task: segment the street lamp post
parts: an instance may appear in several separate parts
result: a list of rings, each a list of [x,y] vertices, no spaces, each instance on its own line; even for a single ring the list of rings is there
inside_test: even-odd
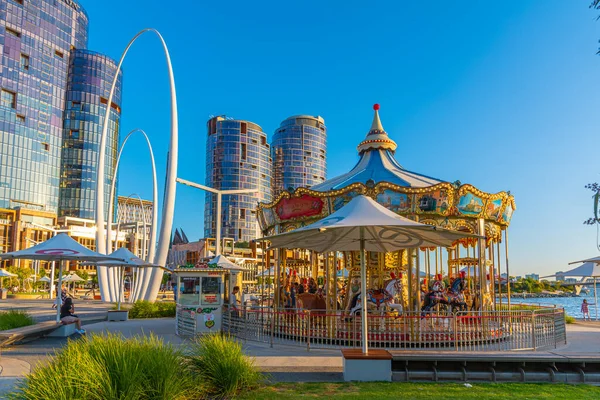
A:
[[[210,187],[189,181],[177,177],[177,182],[182,184],[209,192],[217,195],[217,211],[216,236],[215,253],[215,257],[220,255],[221,239],[221,203],[223,195],[240,194],[248,194],[257,193],[260,191],[256,189],[244,189],[222,190],[215,189]]]

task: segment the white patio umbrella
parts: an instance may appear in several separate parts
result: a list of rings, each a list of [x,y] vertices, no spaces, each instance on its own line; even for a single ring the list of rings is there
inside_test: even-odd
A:
[[[262,272],[257,274],[256,276],[260,277],[267,276],[274,276],[275,274],[275,268],[273,267],[270,268]],[[290,271],[289,268],[286,268],[285,270],[285,274],[288,275],[289,275]]]
[[[244,271],[248,269],[232,262],[224,256],[222,255],[218,255],[208,262],[208,266],[214,265],[218,266],[218,268],[235,271]]]
[[[435,227],[430,225],[422,224],[400,216],[384,207],[365,195],[359,195],[337,211],[314,223],[290,232],[263,238],[271,242],[271,248],[303,248],[319,252],[346,251],[360,251],[361,259],[362,311],[361,315],[362,321],[362,347],[363,353],[368,353],[367,314],[366,278],[365,251],[380,252],[389,252],[405,249],[423,247],[449,247],[458,239],[477,236]]]
[[[18,275],[9,272],[4,269],[0,269],[0,278],[11,277],[15,277]],[[3,288],[3,279],[0,279],[0,288]]]
[[[117,309],[121,311],[121,303],[124,296],[123,290],[124,272],[126,267],[139,268],[159,268],[166,269],[161,266],[142,260],[126,248],[120,248],[109,255],[113,258],[113,261],[102,261],[94,263],[84,263],[81,265],[90,265],[92,264],[115,268],[116,267],[120,268],[119,273],[119,293],[117,303]]]
[[[90,261],[115,260],[113,256],[99,254],[83,246],[64,233],[60,233],[46,241],[26,249],[14,252],[0,254],[0,259],[24,259],[50,261],[59,261],[59,283],[57,289],[57,298],[56,300],[57,308],[56,323],[60,322],[60,308],[62,281],[63,261]]]
[[[45,276],[41,278],[40,277],[39,281],[49,283],[51,283],[51,279],[46,276]]]

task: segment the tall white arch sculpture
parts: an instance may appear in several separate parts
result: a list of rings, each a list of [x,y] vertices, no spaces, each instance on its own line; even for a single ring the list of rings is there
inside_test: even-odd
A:
[[[106,238],[104,214],[104,176],[107,134],[110,110],[118,76],[124,59],[133,43],[142,35],[147,32],[152,32],[157,35],[162,44],[168,68],[170,87],[171,109],[170,143],[166,179],[166,183],[158,245],[154,260],[155,264],[164,265],[166,261],[173,220],[176,191],[177,165],[178,159],[178,121],[176,91],[171,61],[167,46],[161,34],[155,29],[147,28],[136,34],[127,45],[119,61],[108,99],[99,148],[99,155],[97,164],[96,185],[96,250],[100,253],[106,254]],[[106,267],[99,267],[97,271],[101,297],[103,301],[114,301],[114,296],[110,296],[109,289],[109,278]],[[144,298],[148,300],[155,300],[162,275],[150,273],[148,287],[155,292],[146,292]]]
[[[116,180],[118,173],[121,157],[127,142],[132,135],[138,132],[142,134],[147,144],[150,156],[152,169],[153,187],[153,196],[152,200],[153,206],[153,211],[151,221],[150,243],[146,261],[153,260],[155,256],[156,244],[156,238],[158,218],[158,192],[156,168],[153,150],[151,143],[145,131],[139,128],[136,128],[129,132],[124,139],[119,149],[114,171],[109,198],[109,206],[107,220],[107,226],[110,227],[113,219],[113,209],[116,193]],[[115,268],[108,269],[109,281],[112,281],[109,287],[109,297],[113,298],[117,298],[119,285],[117,284],[120,278]],[[139,290],[143,286],[139,284],[147,274],[146,269],[142,269],[140,276],[141,279],[136,280],[135,294],[144,293]],[[107,253],[117,250],[117,241],[115,238],[115,245],[113,250],[112,244],[111,235],[107,235],[106,243]],[[147,233],[144,231],[144,239]],[[141,208],[143,213],[143,202]],[[146,290],[147,286],[141,290]],[[133,300],[138,300],[138,296]]]

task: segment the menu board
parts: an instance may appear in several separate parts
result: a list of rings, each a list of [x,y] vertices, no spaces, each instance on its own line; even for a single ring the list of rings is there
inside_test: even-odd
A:
[[[205,305],[218,304],[220,303],[221,295],[220,296],[221,277],[202,277],[201,292],[201,304]]]

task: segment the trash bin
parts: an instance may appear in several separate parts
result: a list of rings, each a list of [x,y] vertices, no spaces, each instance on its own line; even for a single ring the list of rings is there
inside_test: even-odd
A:
[[[7,296],[8,290],[3,288],[1,289],[0,290],[0,299],[3,300],[7,299]]]

